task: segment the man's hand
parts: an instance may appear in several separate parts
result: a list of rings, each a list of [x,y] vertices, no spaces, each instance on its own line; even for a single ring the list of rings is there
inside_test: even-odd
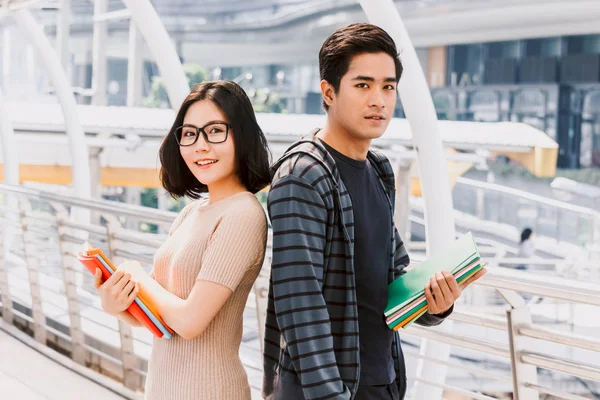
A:
[[[487,273],[487,269],[483,268],[465,282],[459,285],[453,275],[447,271],[443,271],[434,275],[425,286],[424,292],[428,305],[428,313],[436,315],[445,313],[449,310],[462,293],[462,291],[472,283]]]

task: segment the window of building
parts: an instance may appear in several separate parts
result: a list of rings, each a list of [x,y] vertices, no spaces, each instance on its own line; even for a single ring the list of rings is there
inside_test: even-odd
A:
[[[567,46],[567,54],[571,55],[580,54],[600,54],[600,35],[582,35],[580,36],[571,36],[566,38]]]
[[[580,157],[580,162],[582,167],[600,167],[600,91],[594,91],[587,94],[585,98],[582,117],[581,132]]]
[[[521,41],[503,41],[501,42],[493,42],[488,44],[488,58],[492,59],[507,58],[520,58]]]
[[[466,85],[481,82],[482,48],[482,44],[472,44],[468,45],[462,45],[450,46],[448,68],[449,73],[448,80],[452,86],[461,85]]]
[[[558,37],[550,38],[524,40],[525,52],[525,56],[530,57],[557,57],[561,55],[561,39]]]

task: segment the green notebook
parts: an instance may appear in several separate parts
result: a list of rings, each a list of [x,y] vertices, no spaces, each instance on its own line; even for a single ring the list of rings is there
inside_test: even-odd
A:
[[[388,303],[384,313],[386,317],[401,309],[422,294],[426,283],[438,272],[445,270],[449,270],[453,274],[457,271],[466,266],[467,262],[471,261],[475,258],[479,258],[477,247],[473,235],[469,232],[455,242],[451,247],[437,253],[412,270],[401,276],[388,286]]]
[[[405,312],[402,316],[400,316],[395,320],[391,322],[386,321],[387,326],[392,329],[405,320],[410,318],[424,306],[428,303],[421,293],[422,301],[419,302],[410,309]],[[470,268],[464,275],[459,278],[457,278],[457,282],[459,285],[471,277],[476,273],[483,268],[483,265],[478,262]],[[420,315],[425,314],[426,310],[420,312]],[[409,326],[411,324],[406,324],[405,328]]]

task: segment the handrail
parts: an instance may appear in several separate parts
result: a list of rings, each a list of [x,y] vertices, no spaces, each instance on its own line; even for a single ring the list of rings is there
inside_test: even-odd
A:
[[[469,186],[483,189],[487,191],[492,191],[510,195],[546,205],[552,207],[587,215],[593,216],[595,218],[600,219],[600,212],[595,210],[561,201],[552,199],[528,192],[493,183],[484,182],[462,177],[457,177],[457,183],[463,184]]]
[[[105,212],[120,216],[138,218],[149,222],[166,223],[172,223],[177,214],[172,212],[164,211],[146,207],[106,200],[86,199],[61,194],[57,194],[47,191],[0,183],[0,191],[26,197],[31,199],[44,200],[48,202],[57,202],[67,206],[81,207],[89,209],[93,211]]]
[[[508,224],[518,231],[522,230],[524,221],[533,228],[539,238],[544,238],[545,242],[550,245],[548,239],[552,239],[558,243],[558,253],[571,252],[570,245],[577,245],[585,254],[592,254],[594,245],[600,238],[600,211],[594,209],[571,204],[513,188],[491,183],[459,177],[454,190],[459,191],[462,200],[456,203],[456,210],[464,214],[465,222],[469,224],[468,214],[482,220],[488,219],[494,223]],[[507,217],[502,205],[506,200],[516,204],[517,210],[512,210]],[[518,215],[521,208],[525,211],[528,216]],[[552,212],[541,219],[548,209]],[[565,225],[572,229],[560,229]],[[470,191],[475,190],[474,199]],[[464,188],[469,189],[463,194]],[[502,221],[503,217],[509,220]],[[416,206],[419,202],[413,202]]]

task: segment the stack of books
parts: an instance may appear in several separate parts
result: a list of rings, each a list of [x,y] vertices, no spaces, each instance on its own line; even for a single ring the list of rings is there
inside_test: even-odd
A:
[[[128,312],[157,337],[170,339],[174,332],[169,328],[156,311],[156,308],[140,291],[134,301],[126,311]],[[98,267],[102,272],[102,280],[105,281],[117,270],[110,260],[106,257],[100,249],[94,248],[86,243],[85,250],[77,254],[78,259],[94,276]]]
[[[452,273],[459,285],[464,282],[483,268],[480,257],[473,235],[469,232],[455,242],[453,246],[436,254],[416,267],[401,276],[388,286],[388,304],[384,313],[388,327],[396,331],[407,327],[425,313],[429,309],[424,294],[424,289],[427,282],[438,272],[446,270]]]

